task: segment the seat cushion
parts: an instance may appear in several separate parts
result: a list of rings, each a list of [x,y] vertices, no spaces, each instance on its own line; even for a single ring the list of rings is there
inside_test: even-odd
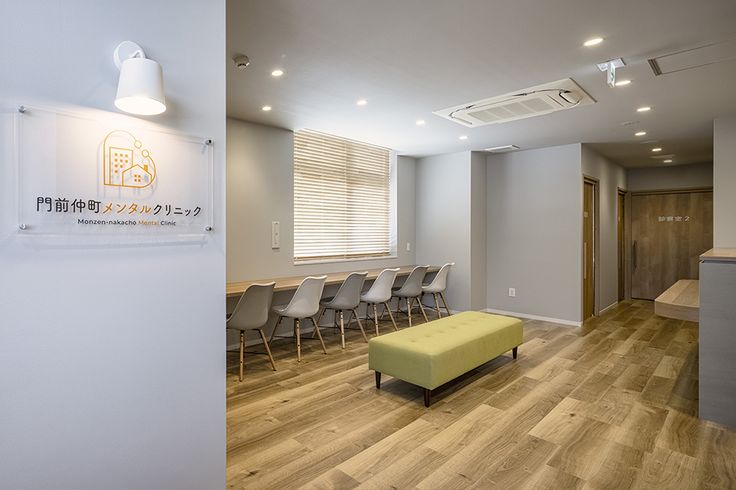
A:
[[[369,368],[404,380],[424,388],[433,389],[487,362],[521,344],[523,336],[522,321],[515,318],[478,312],[464,312],[410,328],[373,338],[369,342]]]

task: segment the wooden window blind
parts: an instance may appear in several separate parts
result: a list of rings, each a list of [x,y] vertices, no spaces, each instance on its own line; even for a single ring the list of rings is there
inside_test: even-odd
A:
[[[390,207],[390,150],[388,149],[309,130],[298,130],[294,137],[294,262],[304,261],[340,259],[351,259],[388,256],[391,252]]]

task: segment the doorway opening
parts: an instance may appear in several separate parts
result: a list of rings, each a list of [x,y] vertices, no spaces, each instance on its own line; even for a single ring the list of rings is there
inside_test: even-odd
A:
[[[626,275],[625,266],[626,262],[625,229],[626,202],[626,191],[619,188],[617,192],[617,212],[616,216],[617,222],[617,243],[618,265],[618,302],[623,301],[626,297]]]
[[[583,306],[582,317],[585,320],[596,315],[596,276],[595,272],[596,264],[597,233],[598,185],[598,181],[589,177],[585,177],[583,183],[583,215],[582,219],[583,233],[583,241],[582,245],[583,255],[583,266],[582,283],[583,295],[582,302]]]

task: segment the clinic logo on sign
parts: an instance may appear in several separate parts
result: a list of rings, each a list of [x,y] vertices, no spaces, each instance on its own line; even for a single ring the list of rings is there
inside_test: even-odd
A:
[[[142,147],[142,142],[130,133],[123,130],[116,130],[109,133],[105,138],[103,144],[103,165],[104,185],[116,187],[143,188],[150,186],[156,178],[156,167],[149,150]]]

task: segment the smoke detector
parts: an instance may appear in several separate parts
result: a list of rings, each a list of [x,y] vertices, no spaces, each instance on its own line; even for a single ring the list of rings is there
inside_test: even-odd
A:
[[[235,65],[239,70],[243,70],[247,68],[249,66],[250,62],[248,56],[240,54],[241,55],[236,55],[233,59],[233,61]]]

